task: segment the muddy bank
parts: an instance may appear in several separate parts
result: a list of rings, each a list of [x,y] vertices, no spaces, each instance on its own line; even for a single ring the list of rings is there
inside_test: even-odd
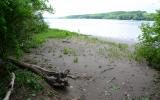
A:
[[[133,60],[127,58],[120,55],[114,55],[113,49],[106,49],[110,48],[111,44],[103,43],[103,44],[99,42],[90,40],[83,40],[76,38],[71,38],[67,39],[61,39],[59,40],[55,39],[51,39],[38,48],[32,49],[30,53],[25,54],[22,60],[30,63],[39,65],[44,67],[50,70],[63,70],[68,69],[71,71],[71,75],[75,78],[69,80],[70,86],[63,90],[57,90],[59,94],[59,99],[62,100],[129,100],[133,99],[137,100],[159,100],[160,98],[156,90],[157,90],[155,83],[156,78],[158,75],[157,71],[151,69],[145,64],[140,64]],[[124,52],[124,54],[126,53],[128,52]],[[109,53],[113,53],[112,55]]]

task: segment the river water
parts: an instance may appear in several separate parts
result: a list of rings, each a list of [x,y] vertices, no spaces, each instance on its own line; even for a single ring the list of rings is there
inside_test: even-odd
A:
[[[117,20],[99,19],[45,19],[45,20],[49,25],[50,28],[55,28],[67,30],[81,33],[82,34],[96,36],[100,37],[116,39],[121,40],[130,41],[134,42],[138,40],[138,36],[142,33],[140,29],[141,24],[144,23],[151,23],[153,22],[146,21],[142,21],[124,20]]]

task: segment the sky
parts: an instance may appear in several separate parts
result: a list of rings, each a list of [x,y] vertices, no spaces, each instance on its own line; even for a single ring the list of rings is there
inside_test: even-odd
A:
[[[160,9],[160,0],[49,0],[49,4],[55,9],[55,14],[53,15],[46,13],[43,15],[46,17],[58,17],[70,15],[86,14],[99,13],[109,12],[116,11],[130,11],[141,10],[149,12],[153,12],[157,9]]]

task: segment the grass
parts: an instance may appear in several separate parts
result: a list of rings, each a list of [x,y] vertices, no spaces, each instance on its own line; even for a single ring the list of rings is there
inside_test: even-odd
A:
[[[102,48],[100,48],[98,52],[101,56],[102,55],[106,57],[109,57],[110,60],[112,60],[124,58],[126,57],[127,58],[130,60],[133,59],[133,53],[129,50],[129,46],[126,44],[110,42],[105,42],[106,46]]]
[[[102,55],[106,57],[109,57],[111,61],[112,60],[118,59],[125,58],[123,57],[130,59],[128,60],[132,60],[135,59],[134,54],[131,50],[129,50],[130,48],[127,44],[114,42],[106,39],[100,39],[96,37],[85,35],[77,35],[72,38],[75,39],[77,41],[85,41],[89,43],[93,43],[93,44],[97,43],[105,45],[105,47],[104,48],[100,48],[98,52]]]
[[[19,68],[11,63],[7,63],[6,66],[7,69],[9,73],[14,72],[16,75],[14,89],[15,92],[12,93],[16,93],[16,90],[19,88],[23,88],[21,87],[25,88],[24,87],[29,89],[31,91],[40,92],[43,88],[43,84],[42,86],[41,81],[43,81],[43,79],[39,76],[27,70],[25,70],[17,69]],[[0,100],[2,100],[8,89],[8,88],[11,78],[10,76],[7,76],[0,79]]]
[[[71,54],[74,56],[76,56],[77,55],[74,49],[66,47],[63,49],[63,53],[64,55]]]
[[[17,87],[21,87],[25,86],[35,91],[39,91],[43,89],[43,87],[41,83],[39,82],[43,80],[41,77],[27,70],[17,70],[15,71],[16,75],[16,81],[17,85],[16,83]]]
[[[67,55],[70,51],[70,49],[68,48],[64,48],[63,53],[63,54]]]
[[[73,62],[76,63],[78,63],[78,57],[74,57],[74,58]]]
[[[24,47],[25,50],[28,50],[28,48],[34,48],[38,47],[38,46],[46,41],[50,38],[59,39],[68,38],[76,35],[78,34],[74,32],[64,31],[66,30],[53,29],[49,29],[46,31],[41,33],[35,34],[33,35],[32,40],[28,41]]]

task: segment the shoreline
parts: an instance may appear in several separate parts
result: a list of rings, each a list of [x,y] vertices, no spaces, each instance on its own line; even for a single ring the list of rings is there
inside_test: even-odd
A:
[[[47,70],[62,71],[69,69],[70,73],[76,79],[69,78],[68,80],[71,85],[64,90],[60,90],[51,88],[46,88],[47,86],[41,83],[45,88],[42,92],[35,94],[35,96],[30,99],[38,100],[41,98],[49,98],[51,99],[57,97],[63,100],[76,100],[80,99],[91,100],[117,100],[121,99],[122,100],[126,98],[135,99],[142,98],[144,97],[148,99],[152,98],[153,100],[159,96],[157,91],[156,86],[153,81],[158,75],[157,71],[150,68],[145,64],[140,64],[133,59],[132,51],[131,53],[128,45],[117,42],[112,42],[105,39],[100,39],[100,38],[87,35],[83,35],[63,30],[51,29],[47,32],[39,35],[37,34],[37,38],[44,41],[36,48],[32,48],[30,52],[24,54],[21,60],[25,62],[41,66]],[[52,91],[56,91],[56,95],[51,96],[45,95],[45,91]],[[15,93],[13,98],[22,97],[21,100],[23,100],[23,96]],[[20,90],[21,92],[25,90]]]

